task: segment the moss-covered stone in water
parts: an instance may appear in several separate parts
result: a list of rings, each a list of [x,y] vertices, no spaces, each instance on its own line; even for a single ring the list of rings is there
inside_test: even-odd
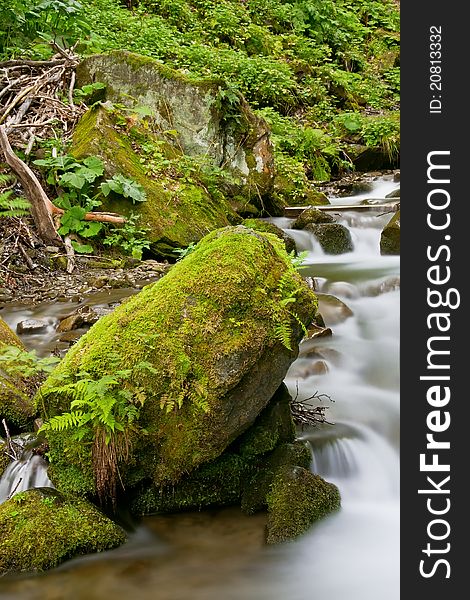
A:
[[[27,380],[17,375],[11,376],[0,370],[0,423],[4,418],[9,425],[19,430],[23,430],[32,420],[32,418],[36,412],[34,405],[30,397]],[[0,316],[0,351],[7,346],[15,346],[23,350],[25,349],[19,337],[12,331]]]
[[[101,318],[71,349],[43,386],[41,390],[49,416],[69,410],[71,396],[50,391],[57,385],[72,381],[79,372],[87,371],[95,378],[123,369],[133,369],[132,384],[144,390],[145,398],[139,421],[147,434],[131,434],[132,452],[128,462],[119,467],[125,486],[147,478],[159,485],[172,484],[197,467],[216,458],[252,424],[274,394],[298,352],[298,343],[304,335],[297,319],[308,325],[317,309],[316,297],[293,267],[280,240],[271,234],[264,234],[239,226],[215,231],[204,238],[197,247],[156,283],[146,287],[109,315]],[[89,485],[92,461],[89,449],[70,439],[68,432],[57,432],[49,438],[51,462],[49,476],[57,488],[94,492]],[[278,331],[281,324],[290,329],[293,351],[288,350],[279,340]],[[150,363],[156,372],[138,367],[143,361]],[[286,307],[280,302],[287,297],[296,299]]]
[[[341,503],[339,490],[334,484],[327,482],[317,475],[300,466],[283,466],[275,478],[267,498],[268,504],[267,543],[277,543],[292,540],[306,532],[312,524],[330,513],[339,509]]]
[[[314,234],[321,246],[323,250],[326,254],[339,254],[351,252],[354,248],[350,232],[344,225],[337,223],[323,223],[319,224],[307,224],[304,229]]]
[[[315,208],[309,207],[302,212],[293,222],[291,226],[292,229],[304,229],[308,224],[331,223],[335,222],[335,219],[328,213]]]
[[[380,243],[380,251],[382,255],[400,255],[400,211],[397,212],[390,220],[384,228],[381,234]]]
[[[241,507],[244,512],[248,514],[253,514],[256,512],[267,508],[267,497],[271,489],[275,477],[284,466],[296,466],[308,469],[311,463],[311,453],[310,449],[304,442],[296,440],[289,443],[283,443],[278,446],[270,453],[262,457],[262,459],[250,480],[246,480],[242,493],[241,502]]]
[[[284,241],[285,246],[288,253],[294,252],[295,253],[297,252],[295,240],[286,233],[279,227],[273,223],[262,219],[249,218],[243,221],[243,225],[257,231],[272,233]]]
[[[81,555],[107,550],[118,546],[126,541],[126,535],[123,530],[100,512],[96,507],[84,500],[62,495],[50,488],[38,488],[17,494],[0,506],[0,574],[24,571],[43,571],[56,566],[68,559]]]
[[[286,457],[284,462],[289,462],[285,452],[279,449],[293,445],[284,443],[294,441],[295,429],[290,409],[290,395],[283,383],[267,406],[258,417],[253,425],[241,436],[217,459],[203,465],[182,479],[176,485],[158,487],[149,482],[145,482],[131,493],[130,510],[136,514],[144,514],[223,506],[240,503],[243,492],[248,482],[259,472],[264,472],[268,456],[272,454]],[[290,454],[294,464],[304,464],[298,461],[300,456]],[[266,505],[265,497],[270,487],[266,487],[261,502]]]
[[[209,195],[204,187],[196,182],[191,183],[179,178],[173,178],[163,173],[157,178],[148,174],[139,154],[133,148],[128,132],[119,130],[116,126],[113,114],[101,106],[88,110],[79,122],[74,132],[70,153],[78,159],[82,159],[90,155],[98,155],[104,162],[107,177],[120,173],[142,185],[147,195],[147,200],[136,205],[124,197],[110,196],[106,199],[103,206],[105,210],[128,216],[132,213],[138,213],[141,218],[139,225],[149,228],[147,236],[155,253],[164,257],[175,257],[174,249],[186,247],[199,240],[210,231],[238,221],[238,216],[220,193],[217,197]],[[145,132],[149,144],[156,141],[149,132]]]

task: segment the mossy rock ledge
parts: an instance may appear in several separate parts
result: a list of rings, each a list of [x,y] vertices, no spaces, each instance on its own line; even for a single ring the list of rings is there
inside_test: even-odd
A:
[[[8,373],[0,368],[0,425],[4,418],[7,423],[14,431],[27,430],[28,426],[32,423],[32,419],[36,412],[33,403],[30,398],[28,379],[17,374],[13,375]],[[7,346],[15,346],[22,350],[26,349],[16,334],[12,331],[0,316],[0,351]]]
[[[130,456],[118,466],[126,490],[146,480],[158,487],[173,485],[199,467],[216,459],[253,424],[278,389],[297,354],[303,332],[298,320],[307,326],[316,315],[317,299],[296,271],[286,253],[283,242],[272,234],[257,232],[242,226],[219,229],[209,234],[182,260],[157,282],[148,286],[96,323],[70,350],[40,390],[49,417],[69,410],[71,398],[66,392],[53,392],[54,387],[73,381],[78,372],[85,371],[96,379],[121,369],[132,369],[131,385],[144,391],[145,399],[136,428],[129,430]],[[58,489],[91,495],[95,493],[90,445],[80,444],[72,439],[68,431],[48,433],[51,463],[48,475]],[[152,366],[152,372],[139,366],[144,362]]]
[[[341,224],[337,223],[309,223],[303,229],[312,233],[313,233],[321,247],[326,254],[334,254],[332,255],[347,253],[353,251],[354,247],[351,234],[348,228]]]
[[[61,494],[52,488],[37,488],[16,494],[9,500],[0,505],[0,575],[12,572],[22,572],[44,571],[58,565],[66,560],[77,556],[111,549],[120,545],[126,541],[126,535],[123,529],[113,522],[86,500]]]
[[[139,147],[146,144],[160,148],[161,139],[136,123],[130,131],[117,125],[121,113],[105,106],[96,106],[85,113],[74,130],[70,152],[75,158],[80,159],[93,155],[100,157],[104,164],[106,177],[121,174],[135,181],[142,186],[146,194],[146,201],[135,204],[121,196],[111,194],[106,198],[102,197],[104,210],[117,213],[127,217],[134,213],[140,216],[139,226],[147,227],[146,237],[150,241],[152,253],[160,257],[175,259],[174,248],[183,248],[198,241],[212,230],[237,223],[241,220],[223,194],[211,195],[204,186],[195,180],[190,183],[164,172],[155,176],[147,170],[146,161],[140,154]],[[168,160],[177,156],[178,152],[163,144],[163,151]]]
[[[400,211],[397,211],[395,215],[391,218],[382,231],[380,241],[380,251],[382,255],[400,255]]]
[[[236,183],[236,191],[271,214],[274,207],[269,205],[272,198],[274,175],[273,154],[269,128],[264,120],[255,114],[240,94],[237,102],[229,103],[223,100],[220,91],[224,91],[225,84],[218,80],[198,79],[173,69],[157,60],[126,51],[118,50],[112,52],[88,57],[77,67],[77,85],[81,86],[95,82],[106,83],[105,98],[114,103],[121,103],[131,107],[145,107],[151,110],[151,119],[161,131],[176,131],[175,147],[182,148],[186,155],[208,157],[214,166],[223,166],[231,171]]]

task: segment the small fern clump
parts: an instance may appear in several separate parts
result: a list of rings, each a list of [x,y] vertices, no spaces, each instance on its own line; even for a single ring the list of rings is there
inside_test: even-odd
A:
[[[4,191],[0,191],[0,218],[23,217],[28,215],[30,206],[29,202],[24,198],[15,196],[12,190],[6,190]],[[10,175],[0,174],[0,188],[4,185],[11,182],[12,178]]]
[[[145,400],[145,393],[139,388],[128,389],[125,384],[132,374],[132,370],[118,370],[114,375],[105,375],[95,381],[87,372],[79,372],[77,381],[59,386],[50,390],[52,393],[65,394],[71,398],[70,411],[52,417],[42,425],[39,432],[72,430],[74,438],[80,441],[92,437],[92,447],[93,469],[97,494],[102,505],[106,505],[110,499],[113,507],[116,507],[117,485],[119,474],[119,463],[128,459],[130,446],[129,432],[134,428]]]

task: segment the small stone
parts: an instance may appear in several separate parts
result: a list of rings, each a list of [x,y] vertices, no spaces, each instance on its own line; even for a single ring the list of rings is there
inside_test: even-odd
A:
[[[58,253],[59,251],[59,247],[53,246],[46,246],[45,249],[46,252],[53,253]]]
[[[48,324],[46,321],[33,319],[27,319],[29,320],[20,321],[17,325],[16,329],[17,333],[22,334],[27,334],[38,333],[45,330]]]

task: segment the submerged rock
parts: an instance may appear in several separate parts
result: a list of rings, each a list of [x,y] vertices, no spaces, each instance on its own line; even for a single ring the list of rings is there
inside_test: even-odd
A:
[[[111,549],[118,546],[126,541],[126,534],[121,528],[104,515],[94,506],[85,500],[62,494],[50,488],[36,488],[15,495],[9,500],[0,505],[0,574],[25,571],[43,571],[56,566],[66,560],[77,556]]]
[[[380,243],[380,251],[382,255],[400,255],[400,211],[398,210],[394,216],[390,220],[384,228],[381,234]]]
[[[280,469],[275,478],[267,497],[268,505],[267,540],[269,544],[292,540],[303,534],[317,521],[330,513],[339,509],[341,502],[339,490],[334,484],[327,482],[319,476],[300,466],[291,466],[287,465]]]
[[[347,304],[332,294],[319,293],[317,294],[318,300],[319,311],[328,327],[335,325],[344,321],[348,318],[353,315],[353,312]]]
[[[203,464],[214,460],[251,426],[273,396],[298,352],[298,344],[303,335],[299,321],[308,326],[316,312],[316,298],[292,265],[281,241],[277,237],[240,226],[218,230],[208,235],[181,261],[156,283],[145,288],[109,315],[101,318],[70,351],[42,387],[41,392],[49,416],[69,410],[73,392],[63,388],[64,384],[73,384],[78,373],[85,371],[96,380],[124,369],[129,373],[122,383],[135,400],[142,399],[139,420],[127,428],[128,457],[118,466],[124,485],[130,487],[148,479],[158,486],[174,484]],[[49,476],[57,488],[93,494],[95,490],[91,445],[79,443],[66,430],[48,433],[51,461]]]

